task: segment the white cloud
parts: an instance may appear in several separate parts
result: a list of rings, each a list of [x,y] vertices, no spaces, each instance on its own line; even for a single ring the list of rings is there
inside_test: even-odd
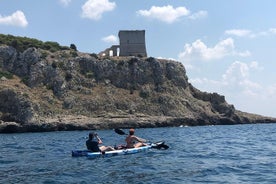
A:
[[[225,73],[223,74],[221,82],[226,85],[225,87],[232,90],[237,90],[237,92],[254,97],[255,97],[262,94],[263,92],[263,88],[260,83],[259,85],[258,83],[251,80],[250,81],[250,77],[251,73],[254,73],[259,70],[259,71],[263,69],[263,68],[258,65],[258,62],[254,61],[248,64],[243,62],[237,61],[235,61],[235,62],[231,64]]]
[[[249,64],[250,68],[251,68],[255,70],[259,70],[258,71],[265,69],[263,67],[259,66],[258,62],[254,61],[253,61]]]
[[[247,112],[276,117],[276,112],[274,111],[276,102],[276,83],[273,85],[268,85],[258,81],[265,76],[264,69],[257,61],[247,62],[235,61],[222,73],[224,74],[217,75],[219,71],[209,72],[213,69],[218,68],[215,63],[210,62],[208,63],[203,63],[204,61],[215,60],[223,61],[224,57],[232,56],[243,57],[252,55],[249,51],[240,52],[236,50],[234,41],[231,37],[226,39],[221,41],[210,47],[206,45],[203,41],[197,40],[191,43],[185,44],[184,50],[179,55],[179,60],[183,63],[189,74],[189,76],[195,76],[196,73],[204,76],[203,77],[189,78],[189,82],[200,90],[210,92],[216,92],[226,97],[227,102],[234,105],[238,109]],[[276,33],[276,29],[272,28],[266,31],[255,33],[249,30],[234,30],[226,32],[225,33],[241,37],[242,36],[250,38],[254,36],[272,36]],[[219,78],[214,79],[207,77],[208,75]],[[262,74],[259,77],[258,74]]]
[[[114,10],[116,6],[116,3],[114,2],[109,2],[109,0],[88,0],[82,7],[82,17],[84,18],[88,18],[93,20],[97,20],[101,19],[103,13]]]
[[[225,34],[232,35],[240,37],[248,36],[252,34],[253,33],[249,30],[241,29],[233,29],[231,30],[227,30],[226,29]]]
[[[190,82],[197,85],[203,86],[203,89],[209,91],[224,91],[223,94],[228,92],[231,91],[235,91],[235,93],[245,93],[250,91],[251,94],[255,94],[261,90],[262,86],[256,82],[252,81],[250,78],[251,75],[256,73],[256,71],[260,71],[264,68],[259,66],[258,62],[254,61],[247,64],[248,63],[237,61],[235,61],[230,65],[221,77],[221,79],[217,80],[212,80],[205,78],[202,79],[198,78],[194,79],[190,79]]]
[[[68,6],[70,4],[71,0],[59,0],[60,3],[64,6]]]
[[[276,34],[276,28],[270,28],[269,31],[270,33],[275,34]]]
[[[118,39],[117,37],[113,35],[109,35],[109,36],[102,38],[103,41],[109,43],[117,43]]]
[[[234,41],[232,38],[228,38],[218,43],[213,47],[208,48],[201,40],[197,40],[191,44],[185,44],[184,49],[184,51],[179,54],[180,61],[185,61],[200,60],[204,60],[206,61],[211,60],[215,60],[220,59],[228,55],[232,55],[234,52]]]
[[[231,35],[239,37],[245,37],[254,38],[258,37],[263,36],[275,35],[276,33],[276,28],[271,28],[269,29],[264,31],[256,32],[254,33],[253,31],[245,29],[235,29],[227,30],[226,29],[225,34],[230,35]]]
[[[251,75],[257,75],[256,72],[263,70],[263,66],[259,66],[258,62],[254,61],[247,63],[239,61],[235,61],[227,68],[219,80],[214,80],[206,78],[193,78],[189,80],[195,87],[203,91],[212,92],[216,92],[220,94],[225,96],[228,103],[232,104],[238,109],[247,112],[257,113],[258,114],[272,116],[276,116],[276,114],[273,109],[275,109],[276,97],[276,84],[268,86],[266,86],[251,79]]]
[[[235,50],[235,46],[234,41],[231,37],[226,39],[219,42],[213,47],[207,47],[207,45],[199,39],[194,42],[191,44],[185,44],[184,49],[184,51],[180,52],[178,56],[178,57],[181,62],[188,63],[194,61],[208,61],[221,59],[227,56],[234,56],[247,57],[251,55],[250,51],[239,52]]]
[[[268,93],[268,97],[271,98],[269,97],[274,97],[275,99],[276,95],[276,84],[272,84],[274,85],[269,86],[267,91]]]
[[[186,16],[190,14],[190,11],[185,7],[180,7],[174,8],[173,6],[169,5],[161,7],[153,6],[148,10],[141,10],[137,11],[137,14],[142,16],[150,18],[155,19],[168,23],[172,23],[176,21],[181,17]]]
[[[236,52],[235,50],[234,55],[236,55],[242,57],[246,57],[251,56],[251,52],[247,50],[243,52]]]
[[[208,13],[209,12],[205,11],[201,10],[201,11],[194,13],[188,17],[191,19],[194,20],[207,17]]]
[[[28,22],[23,12],[19,10],[17,11],[11,15],[9,16],[1,16],[0,14],[0,24],[7,25],[22,27],[26,27],[28,24]]]
[[[240,61],[235,61],[234,64],[233,62],[222,77],[224,82],[228,83],[229,84],[239,84],[246,80],[249,76],[249,68],[250,68],[246,63],[238,62]]]

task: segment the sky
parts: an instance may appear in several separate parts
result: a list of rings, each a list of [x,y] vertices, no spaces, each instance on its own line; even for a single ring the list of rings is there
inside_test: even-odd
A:
[[[146,46],[148,56],[176,60],[184,65],[190,83],[201,91],[214,92],[224,96],[227,102],[234,105],[237,110],[268,116],[276,117],[276,19],[276,0],[253,1],[249,0],[233,0],[229,1],[211,0],[49,0],[45,1],[31,0],[0,0],[0,33],[33,38],[44,41],[54,41],[67,47],[74,43],[79,51],[90,53],[98,53],[119,42],[118,37],[119,30],[146,30]]]

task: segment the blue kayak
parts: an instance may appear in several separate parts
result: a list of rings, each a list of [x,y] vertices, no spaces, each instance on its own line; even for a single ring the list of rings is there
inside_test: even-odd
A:
[[[114,156],[121,155],[135,154],[140,152],[144,152],[152,148],[159,149],[168,149],[169,147],[162,142],[157,142],[159,143],[151,143],[146,146],[136,148],[120,149],[112,151],[102,152],[91,152],[87,150],[73,150],[72,153],[72,157],[80,157],[85,156],[88,158],[93,158],[106,157],[110,157]]]

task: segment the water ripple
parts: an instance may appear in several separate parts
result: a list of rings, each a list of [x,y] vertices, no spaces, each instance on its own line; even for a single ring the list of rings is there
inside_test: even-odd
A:
[[[80,158],[72,158],[70,152],[74,149],[84,149],[88,131],[58,132],[17,134],[4,134],[0,136],[0,183],[113,183],[190,183],[274,183],[276,179],[276,124],[264,124],[262,125],[209,126],[203,127],[163,128],[145,129],[137,129],[136,133],[149,140],[165,140],[170,147],[168,150],[151,150],[145,153],[107,158],[92,159]],[[124,142],[124,136],[120,136],[116,134],[111,130],[98,131],[99,135],[103,138],[105,145],[109,145],[120,144]]]

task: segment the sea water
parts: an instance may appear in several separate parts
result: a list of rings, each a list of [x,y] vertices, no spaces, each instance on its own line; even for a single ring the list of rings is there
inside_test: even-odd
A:
[[[84,183],[156,183],[160,184],[167,183],[276,183],[276,124],[256,124],[254,125],[210,126],[188,127],[158,128],[136,129],[136,135],[153,142],[163,140],[171,147],[167,150],[150,150],[146,152],[129,155],[124,155],[107,158],[88,159],[84,157],[75,158],[71,157],[71,150],[80,149],[85,149],[85,142],[88,135],[89,131],[52,132],[40,133],[0,134],[0,183]],[[123,144],[126,136],[117,134],[112,130],[99,130],[97,132],[102,139],[105,145]]]

